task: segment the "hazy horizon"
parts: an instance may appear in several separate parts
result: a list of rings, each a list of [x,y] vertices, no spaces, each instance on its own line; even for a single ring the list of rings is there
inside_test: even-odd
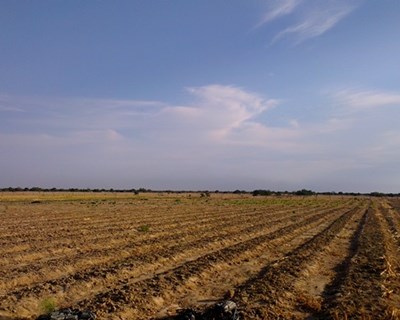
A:
[[[268,189],[277,191],[307,189],[322,192],[400,192],[400,43],[397,39],[400,32],[400,2],[392,0],[378,1],[356,0],[316,0],[182,1],[41,1],[0,1],[0,187],[84,188],[129,189],[142,187],[154,190],[243,190]]]

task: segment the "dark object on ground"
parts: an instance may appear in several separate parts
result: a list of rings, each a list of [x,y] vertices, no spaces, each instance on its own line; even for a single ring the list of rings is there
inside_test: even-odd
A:
[[[85,310],[86,311],[81,311],[76,309],[72,309],[66,308],[65,309],[61,309],[50,313],[50,314],[38,316],[37,320],[95,320],[96,318],[95,314],[93,312]]]
[[[184,320],[239,320],[239,315],[237,310],[237,306],[235,302],[228,300],[226,300],[211,307],[206,310],[202,313],[197,312],[192,309],[185,309],[180,311],[177,316],[165,318],[167,319]]]
[[[217,304],[212,308],[205,314],[205,319],[210,320],[239,320],[239,316],[237,310],[237,306],[235,302],[228,300]]]
[[[191,309],[184,309],[186,310],[181,310],[178,314],[176,318],[176,320],[199,320],[203,319],[201,315],[195,311]]]

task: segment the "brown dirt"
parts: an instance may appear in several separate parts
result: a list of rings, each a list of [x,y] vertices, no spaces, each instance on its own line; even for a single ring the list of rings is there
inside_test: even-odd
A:
[[[29,194],[29,199],[22,194],[14,195],[1,194],[0,199],[0,306],[0,319],[34,319],[40,312],[40,304],[48,297],[55,298],[59,307],[77,307],[95,310],[99,319],[152,319],[173,315],[177,309],[190,307],[201,309],[228,296],[238,304],[242,319],[399,319],[400,284],[397,276],[399,269],[400,200],[370,200],[366,198],[326,197],[259,197],[213,194],[208,198],[202,198],[197,194],[149,194],[137,196],[64,194],[60,195]]]

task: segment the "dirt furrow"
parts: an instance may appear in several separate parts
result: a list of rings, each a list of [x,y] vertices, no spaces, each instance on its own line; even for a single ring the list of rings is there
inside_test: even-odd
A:
[[[337,235],[318,255],[313,256],[307,265],[299,275],[294,283],[295,290],[292,298],[294,298],[288,311],[291,311],[294,317],[301,319],[316,319],[320,318],[321,310],[325,309],[325,305],[329,305],[329,303],[335,296],[349,264],[357,249],[357,243],[365,222],[366,214],[366,208],[360,208],[346,224],[342,230]]]
[[[37,295],[43,292],[47,292],[53,288],[71,286],[75,283],[80,284],[84,281],[89,281],[90,279],[105,278],[113,274],[117,274],[125,269],[129,270],[145,263],[152,263],[164,257],[172,256],[178,252],[189,249],[200,248],[204,248],[208,243],[223,239],[224,245],[229,238],[235,239],[236,235],[232,233],[227,236],[225,235],[219,236],[212,234],[208,237],[199,238],[197,235],[194,241],[189,241],[183,237],[181,243],[170,243],[173,245],[168,248],[165,244],[162,248],[155,246],[153,249],[150,245],[149,251],[137,249],[140,251],[124,259],[119,259],[103,266],[99,265],[95,265],[85,270],[81,270],[77,273],[73,273],[62,277],[46,281],[40,280],[37,284],[33,284],[8,292],[8,296],[15,297],[20,299],[24,296]],[[241,234],[248,234],[251,230],[253,233],[255,229],[261,229],[266,226],[269,222],[264,223],[266,224],[255,227],[251,225],[242,230]],[[279,220],[281,224],[285,224],[293,217],[288,217]],[[2,299],[5,300],[7,296],[3,296]]]
[[[326,245],[330,243],[357,211],[356,208],[346,212],[333,222],[325,229],[311,239],[295,249],[283,259],[271,265],[265,266],[257,276],[249,279],[246,283],[236,288],[235,298],[241,307],[243,316],[247,319],[287,319],[291,317],[290,313],[287,313],[286,309],[293,297],[293,283],[297,276],[300,274],[307,263],[314,255],[322,251]]]
[[[395,242],[396,242],[398,248],[400,251],[400,215],[391,205],[387,203],[383,203],[381,209],[383,212],[384,219],[386,220],[389,229]]]
[[[269,220],[269,216],[261,218],[256,226],[252,221],[247,225],[242,223],[242,228],[234,232],[229,230],[230,227],[234,227],[237,223],[227,224],[223,227],[218,228],[218,232],[221,236],[215,235],[215,229],[203,230],[200,238],[196,233],[189,230],[184,233],[170,235],[170,242],[165,242],[163,247],[158,249],[156,245],[158,239],[149,239],[148,250],[146,250],[145,243],[133,246],[129,251],[123,253],[126,256],[113,261],[111,265],[102,265],[97,264],[92,260],[87,260],[89,269],[85,270],[84,266],[80,266],[79,271],[81,275],[87,274],[92,278],[94,269],[101,270],[111,270],[109,272],[114,273],[118,272],[121,266],[133,267],[130,263],[131,260],[137,264],[139,260],[141,263],[146,262],[138,253],[139,249],[146,258],[148,260],[155,256],[158,257],[163,254],[174,252],[178,249],[201,247],[205,243],[216,241],[223,236],[225,242],[231,239],[235,239],[237,234],[244,235],[250,235],[259,231],[264,233],[263,229],[272,224],[276,224],[275,228],[280,225],[285,224],[289,221],[295,221],[298,217],[311,215],[313,213],[306,215],[300,213],[295,215],[283,217],[275,220]],[[27,278],[31,279],[31,283],[28,288],[30,292],[35,289],[35,284],[32,282],[35,278],[36,271],[32,276]],[[41,278],[39,284],[44,286],[48,282],[53,284],[56,279],[45,281]],[[9,282],[14,288],[18,282],[18,278],[14,281]],[[61,278],[66,282],[65,278],[74,278],[73,274]],[[52,271],[45,272],[45,269],[41,273],[49,276]],[[47,264],[43,267],[51,269],[51,264]],[[333,209],[322,212],[328,215]],[[81,259],[85,260],[86,256],[82,255]],[[172,244],[172,247],[168,247],[168,243]],[[25,278],[27,274],[21,275]],[[108,272],[101,272],[105,275]],[[101,255],[100,259],[103,259],[103,255]],[[11,293],[16,294],[15,290]],[[67,262],[66,260],[66,265],[70,266]],[[87,277],[82,276],[84,280]],[[195,240],[190,240],[194,238]]]
[[[331,299],[327,300],[323,310],[320,315],[324,319],[328,318],[337,319],[376,319],[378,314],[380,319],[385,319],[384,315],[386,311],[387,307],[382,286],[382,274],[385,269],[385,263],[384,259],[385,251],[384,236],[381,229],[381,225],[375,209],[371,207],[367,210],[364,223],[359,237],[356,241],[355,246],[355,253],[351,258],[346,269],[337,284],[336,293]]]
[[[249,279],[257,278],[267,266],[278,268],[293,255],[299,256],[297,250],[304,247],[345,216],[347,211],[365,202],[364,198],[319,196],[311,197],[252,197],[248,195],[213,195],[201,198],[197,195],[153,195],[125,199],[74,201],[69,194],[61,196],[69,201],[11,202],[7,203],[0,214],[3,219],[0,228],[0,317],[11,319],[30,319],[39,314],[38,306],[49,298],[55,299],[59,307],[86,307],[95,311],[100,319],[148,319],[164,308],[176,303],[182,306],[192,306],[199,300],[192,299],[190,304],[190,297],[219,298],[232,288],[245,286]],[[391,216],[394,224],[397,212],[393,210],[389,216],[377,214],[381,224],[389,224]],[[247,312],[243,307],[255,309],[250,298],[247,306],[238,301],[243,315]],[[313,249],[318,252],[318,247],[299,250],[303,254]],[[139,227],[147,224],[151,229],[142,231]],[[300,268],[305,269],[310,265],[302,261]],[[283,300],[293,302],[287,295],[281,295]],[[288,295],[295,293],[292,286]],[[240,289],[233,298],[239,297]]]
[[[124,221],[125,227],[121,229],[119,233],[113,232],[109,229],[103,230],[95,230],[95,232],[90,228],[90,234],[85,234],[85,240],[80,237],[73,237],[69,232],[61,232],[62,239],[55,239],[51,243],[43,237],[43,242],[47,242],[44,247],[41,242],[37,241],[30,245],[23,251],[18,250],[18,254],[22,257],[18,257],[18,261],[11,261],[14,267],[18,262],[23,263],[23,258],[29,261],[30,265],[34,260],[38,260],[42,257],[41,253],[43,252],[44,256],[48,256],[48,247],[52,248],[52,258],[54,261],[54,251],[57,249],[66,249],[71,252],[76,251],[75,248],[91,243],[91,248],[82,248],[88,252],[81,252],[86,254],[96,249],[95,245],[98,243],[99,247],[104,251],[104,243],[112,239],[111,244],[120,248],[121,243],[126,242],[126,238],[139,238],[143,237],[152,238],[169,234],[178,227],[184,229],[194,226],[200,228],[204,226],[211,225],[219,221],[229,220],[225,214],[216,218],[212,216],[200,219],[195,219],[191,216],[185,221],[176,222],[174,217],[171,217],[169,224],[164,224],[162,228],[156,228],[154,224],[149,225],[151,228],[151,233],[141,233],[136,229],[142,224],[135,222],[136,227],[129,225],[129,221]],[[238,216],[244,219],[258,214],[252,212],[248,214]],[[12,254],[3,254],[3,258],[8,259],[12,258]],[[33,251],[34,257],[24,257]],[[69,253],[62,251],[63,259]],[[82,235],[82,230],[79,234]],[[3,248],[3,251],[8,250]]]
[[[243,209],[228,210],[221,207],[217,207],[210,212],[204,212],[204,208],[200,207],[193,207],[189,212],[186,208],[183,213],[167,214],[161,217],[154,217],[154,213],[149,214],[141,213],[139,218],[136,214],[124,215],[115,215],[115,212],[112,217],[106,216],[98,227],[98,217],[89,217],[85,214],[76,213],[75,220],[68,223],[65,222],[62,215],[60,213],[55,226],[39,223],[35,220],[25,221],[30,227],[21,227],[15,224],[11,227],[10,233],[7,237],[4,233],[0,234],[0,251],[3,255],[9,251],[13,250],[6,245],[9,245],[17,249],[22,245],[28,244],[32,251],[37,247],[45,249],[50,246],[54,249],[60,236],[69,239],[79,240],[84,233],[86,239],[92,235],[97,238],[107,240],[111,238],[116,233],[136,228],[141,225],[151,225],[152,229],[164,229],[166,225],[171,225],[172,229],[174,224],[178,227],[184,227],[185,223],[191,224],[198,220],[200,224],[202,219],[222,219],[232,216],[239,215],[243,215]],[[51,234],[53,241],[49,245],[48,236],[43,230],[52,230]],[[263,214],[274,214],[276,210],[269,209],[267,212],[263,212]],[[260,209],[254,209],[254,214],[260,213]],[[253,211],[246,211],[246,214],[253,214]],[[104,216],[100,212],[99,216]],[[15,234],[19,234],[18,239]],[[306,210],[314,209],[311,207]],[[287,211],[291,210],[288,207]]]
[[[274,262],[284,257],[287,253],[314,236],[322,230],[340,215],[339,211],[334,214],[327,215],[320,219],[300,227],[280,237],[255,245],[247,250],[237,255],[228,261],[221,261],[213,264],[199,274],[191,277],[172,290],[168,290],[156,299],[148,302],[148,306],[153,305],[152,310],[159,311],[156,318],[165,316],[167,311],[177,309],[178,306],[182,308],[194,308],[199,304],[209,301],[216,301],[220,300],[235,287],[242,283],[259,272],[261,268],[267,264]],[[128,307],[115,314],[125,319],[130,317],[132,309]]]
[[[87,248],[89,254],[80,251],[75,255],[71,257],[66,256],[52,260],[39,261],[39,263],[28,263],[19,267],[10,265],[11,270],[9,272],[5,267],[2,270],[4,280],[10,282],[13,287],[15,286],[14,282],[18,283],[18,280],[10,281],[21,273],[24,278],[28,273],[39,274],[50,274],[44,269],[52,269],[66,265],[70,266],[79,265],[79,270],[84,270],[85,265],[80,263],[88,263],[87,267],[92,267],[94,263],[98,267],[95,258],[99,259],[98,262],[105,262],[107,255],[112,262],[118,255],[119,259],[113,263],[123,264],[126,263],[126,259],[137,254],[137,248],[140,247],[142,252],[145,247],[149,247],[149,251],[146,251],[146,254],[151,254],[151,247],[158,243],[164,243],[166,245],[169,243],[176,245],[176,241],[181,242],[182,238],[188,244],[193,244],[193,239],[199,240],[210,239],[215,236],[215,229],[218,224],[210,224],[210,228],[202,229],[195,224],[196,228],[192,229],[184,229],[184,231],[179,233],[172,233],[171,231],[164,233],[160,236],[152,234],[147,236],[144,240],[128,242],[124,239],[125,245],[121,246],[116,245],[108,249],[103,249]],[[282,218],[270,221],[268,217],[261,217],[264,222],[255,228],[254,225],[254,219],[246,217],[245,221],[238,219],[238,221],[232,220],[225,224],[217,231],[222,234],[225,232],[235,236],[235,233],[229,231],[231,227],[235,227],[239,222],[243,229],[236,231],[241,232],[245,232],[251,229],[255,230],[260,227],[273,222],[278,223]],[[197,234],[203,235],[199,238]],[[29,278],[33,280],[34,276]]]
[[[21,245],[16,245],[12,248],[2,248],[3,261],[0,261],[0,265],[4,268],[5,263],[13,266],[13,269],[18,268],[18,264],[22,264],[28,260],[30,265],[35,260],[41,260],[49,255],[49,248],[51,248],[52,255],[50,260],[55,260],[58,250],[60,258],[65,259],[68,253],[77,253],[75,248],[81,248],[81,253],[86,255],[92,252],[96,255],[96,243],[103,254],[108,248],[104,249],[104,242],[109,242],[107,248],[111,244],[116,248],[121,248],[121,243],[125,243],[127,238],[142,237],[147,235],[136,231],[139,225],[144,225],[135,221],[136,227],[129,224],[125,221],[125,227],[118,232],[112,232],[108,229],[94,232],[90,227],[90,234],[85,234],[85,239],[82,239],[82,230],[79,237],[74,237],[68,232],[61,232],[59,235],[65,238],[61,239],[55,239],[50,242],[43,236],[43,241],[30,241],[28,245]],[[254,217],[260,216],[260,211],[241,212],[238,214],[232,211],[209,215],[200,219],[192,217],[176,221],[177,220],[173,215],[160,229],[154,224],[149,224],[152,237],[164,236],[169,234],[178,228],[183,230],[193,227],[198,228],[224,222],[224,225],[228,224],[243,223],[238,218],[245,220]],[[262,216],[270,216],[271,220],[278,216],[288,214],[290,210],[283,210],[275,212],[262,212]],[[316,209],[310,208],[307,212],[312,212]],[[90,248],[86,247],[89,242],[91,244]],[[30,257],[29,253],[32,253]]]
[[[7,255],[3,255],[3,259],[0,263],[2,270],[0,273],[6,275],[9,279],[13,274],[24,273],[28,271],[35,272],[39,271],[43,266],[55,268],[67,264],[80,263],[80,260],[90,261],[94,263],[93,259],[99,256],[103,258],[120,252],[126,255],[128,251],[138,245],[159,241],[165,242],[173,239],[179,237],[179,234],[173,232],[178,227],[174,224],[173,226],[168,225],[160,231],[151,230],[148,234],[138,232],[136,229],[113,235],[112,239],[107,242],[101,241],[98,238],[94,241],[86,237],[79,242],[72,239],[70,244],[65,248],[57,248],[57,246],[51,248],[51,256],[48,248],[47,251],[31,249],[33,254],[20,253],[18,257],[11,257]],[[288,211],[280,211],[269,214],[262,213],[261,217],[259,212],[253,213],[247,213],[228,218],[225,216],[214,219],[201,220],[197,223],[192,220],[190,224],[184,224],[178,228],[183,231],[183,237],[185,232],[194,234],[198,232],[203,233],[208,231],[214,225],[220,224],[225,228],[236,225],[254,222],[254,218],[264,220],[271,219],[271,223],[279,221],[278,217],[285,216],[289,214],[293,214],[293,218],[306,214],[299,211],[295,214]],[[307,214],[315,212],[315,209],[309,209]]]
[[[395,222],[396,217],[393,214],[392,208],[385,203],[381,202],[379,205],[377,212],[377,216],[381,224],[381,229],[384,235],[385,253],[384,257],[385,269],[382,274],[383,282],[381,286],[387,307],[385,314],[386,319],[400,319],[400,279],[398,276],[400,273],[400,256],[399,235],[398,230],[399,224]]]
[[[65,235],[69,238],[79,238],[82,234],[82,230],[86,230],[91,231],[93,235],[106,231],[110,235],[118,231],[124,230],[128,227],[136,227],[143,224],[150,224],[155,228],[159,226],[163,227],[166,223],[170,223],[172,218],[176,224],[199,219],[199,213],[195,212],[169,215],[156,219],[153,213],[147,213],[143,211],[139,213],[126,215],[121,215],[114,213],[110,218],[110,215],[105,215],[104,219],[99,220],[99,217],[89,217],[84,214],[75,213],[75,218],[71,221],[65,221],[61,214],[57,219],[54,226],[47,223],[39,223],[35,220],[27,220],[23,218],[27,226],[16,225],[10,226],[10,230],[8,234],[3,232],[0,239],[0,243],[3,249],[9,242],[12,245],[24,244],[29,240],[30,243],[39,241],[43,242],[47,239],[41,230],[52,230],[55,240],[58,235]],[[217,216],[221,212],[215,211],[207,216]],[[19,239],[16,239],[16,230],[19,235]],[[231,211],[226,214],[232,214]],[[104,216],[100,212],[99,215]]]
[[[231,246],[206,254],[173,269],[165,271],[147,279],[140,281],[130,281],[122,286],[106,292],[102,292],[91,298],[80,302],[79,305],[84,306],[88,306],[94,303],[101,306],[99,312],[105,314],[112,313],[122,306],[127,306],[134,307],[138,314],[138,319],[146,319],[142,316],[151,313],[147,304],[146,296],[151,297],[157,297],[161,295],[162,288],[167,287],[172,290],[180,285],[184,281],[200,273],[215,264],[222,261],[230,261],[238,255],[260,244],[283,236],[295,230],[311,223],[317,219],[321,219],[326,215],[323,213],[279,229],[271,233],[241,242]]]

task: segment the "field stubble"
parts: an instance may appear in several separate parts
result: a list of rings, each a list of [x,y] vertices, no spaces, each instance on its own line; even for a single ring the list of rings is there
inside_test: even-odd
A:
[[[197,194],[102,195],[70,194],[47,195],[43,194],[13,195],[2,194],[0,198],[0,256],[0,319],[34,319],[40,312],[40,305],[49,298],[54,299],[58,306],[88,308],[96,311],[99,319],[139,319],[172,318],[177,308],[202,308],[229,295],[238,305],[242,319],[400,319],[400,283],[398,275],[400,270],[400,200],[335,197],[259,197],[214,194],[203,199]]]

